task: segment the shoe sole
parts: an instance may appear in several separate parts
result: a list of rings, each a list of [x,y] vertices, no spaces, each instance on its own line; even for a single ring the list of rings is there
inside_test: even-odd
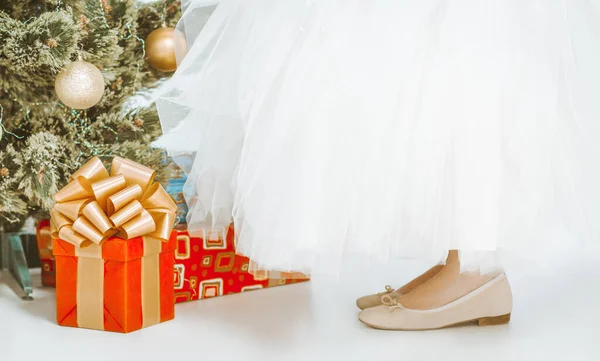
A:
[[[435,328],[412,329],[392,328],[388,328],[372,325],[368,323],[361,320],[360,321],[364,324],[372,328],[380,330],[395,331],[419,331],[436,330],[454,327],[464,325],[471,324],[475,324],[479,326],[485,326],[504,325],[509,323],[511,318],[511,313],[505,315],[490,317],[485,317],[464,321]]]

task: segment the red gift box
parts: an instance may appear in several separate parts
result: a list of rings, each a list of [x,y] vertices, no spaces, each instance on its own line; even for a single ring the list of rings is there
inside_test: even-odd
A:
[[[149,237],[138,237],[127,240],[111,237],[100,246],[94,245],[81,249],[60,239],[55,239],[53,244],[57,267],[56,284],[57,321],[59,325],[126,333],[169,320],[174,319],[174,300],[172,280],[172,271],[174,262],[173,253],[177,234],[173,231],[168,243]]]
[[[176,237],[173,227],[177,206],[159,183],[153,182],[156,171],[127,159],[114,156],[109,174],[99,157],[93,157],[71,176],[70,180],[54,197],[56,202],[51,211],[50,227],[53,240],[53,252],[56,259],[56,292],[57,322],[61,325],[126,333],[173,319],[174,315],[174,291],[172,275],[174,264],[174,249]]]
[[[251,272],[251,259],[235,254],[234,237],[234,231],[233,226],[226,230],[206,232],[200,237],[191,237],[187,231],[178,230],[175,254],[175,302],[182,302],[199,299],[209,298],[259,289],[308,281],[308,277],[302,273],[292,272],[258,271]]]
[[[36,231],[36,236],[41,263],[41,279],[42,285],[50,287],[55,287],[56,282],[55,263],[55,259],[52,250],[52,241],[50,225],[50,220],[43,220],[38,223]]]

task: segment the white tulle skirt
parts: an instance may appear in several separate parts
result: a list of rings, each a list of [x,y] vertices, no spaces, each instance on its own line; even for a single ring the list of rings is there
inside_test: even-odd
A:
[[[159,142],[172,153],[195,152],[196,156],[186,187],[189,229],[218,228],[235,221],[238,251],[252,258],[262,268],[319,272],[338,268],[346,257],[356,256],[366,260],[426,256],[457,248],[466,256],[502,249],[536,260],[544,249],[578,247],[586,240],[600,241],[600,1],[484,0],[223,0],[197,37],[194,11],[207,1],[192,1],[180,27],[188,37],[188,51],[158,104],[165,134]]]

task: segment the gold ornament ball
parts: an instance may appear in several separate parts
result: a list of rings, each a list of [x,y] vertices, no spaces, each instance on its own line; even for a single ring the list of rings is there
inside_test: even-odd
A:
[[[187,51],[187,45],[183,34],[173,28],[167,27],[162,27],[151,32],[145,40],[145,45],[146,59],[151,67],[158,71],[165,72],[174,72],[177,68],[177,62],[176,51],[183,52]]]
[[[59,99],[67,106],[76,109],[87,109],[97,104],[103,96],[104,90],[104,79],[99,69],[92,64],[84,61],[76,61],[64,67],[57,76],[55,82],[55,90]]]

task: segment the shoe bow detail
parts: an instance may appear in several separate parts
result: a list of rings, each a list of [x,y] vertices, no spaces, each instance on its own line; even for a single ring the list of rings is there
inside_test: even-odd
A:
[[[382,304],[389,306],[389,310],[391,311],[395,309],[405,309],[405,308],[402,304],[398,302],[397,298],[392,298],[391,296],[387,295],[382,295],[381,300]]]

